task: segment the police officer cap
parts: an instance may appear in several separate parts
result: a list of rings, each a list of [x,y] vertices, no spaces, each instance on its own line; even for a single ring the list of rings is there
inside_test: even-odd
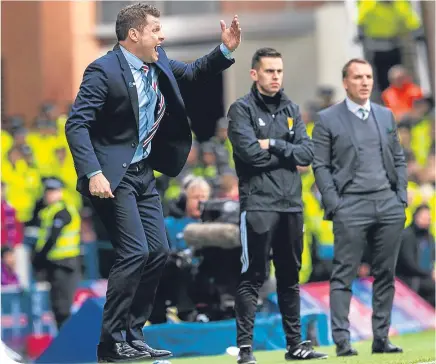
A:
[[[63,182],[58,179],[54,178],[47,178],[44,182],[44,186],[45,190],[51,190],[62,189],[64,186]]]

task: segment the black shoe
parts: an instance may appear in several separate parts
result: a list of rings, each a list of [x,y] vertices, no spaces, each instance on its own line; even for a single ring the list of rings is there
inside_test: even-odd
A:
[[[100,343],[97,348],[97,357],[98,363],[113,362],[125,362],[140,361],[146,359],[150,359],[151,355],[148,353],[140,352],[133,348],[126,342],[120,342],[109,345]]]
[[[401,353],[403,352],[402,348],[399,347],[392,344],[389,340],[390,339],[377,339],[373,341],[372,348],[372,353]]]
[[[300,343],[292,348],[289,347],[285,355],[285,360],[305,360],[320,359],[324,359],[329,358],[327,354],[317,352],[313,350],[312,346],[311,341],[307,340]]]
[[[354,356],[358,355],[358,351],[351,347],[351,346],[349,342],[345,342],[336,346],[336,352],[337,356]]]
[[[237,361],[237,364],[256,364],[257,362],[253,354],[253,352],[251,346],[242,346],[240,349]]]
[[[146,353],[150,355],[150,357],[154,359],[157,358],[167,358],[172,357],[172,353],[170,351],[166,350],[160,350],[154,349],[147,345],[147,344],[140,340],[133,340],[130,344],[133,348],[142,353]]]

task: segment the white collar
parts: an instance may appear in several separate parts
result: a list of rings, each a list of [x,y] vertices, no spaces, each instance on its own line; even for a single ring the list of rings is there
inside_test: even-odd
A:
[[[357,113],[358,110],[362,108],[369,113],[371,109],[371,105],[370,100],[366,100],[368,101],[363,105],[360,105],[351,100],[350,98],[346,97],[345,101],[348,108],[351,112],[356,113]]]

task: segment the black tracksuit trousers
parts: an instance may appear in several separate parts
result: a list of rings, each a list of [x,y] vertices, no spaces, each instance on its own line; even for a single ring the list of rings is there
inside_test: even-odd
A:
[[[286,337],[287,345],[293,347],[301,342],[300,323],[300,309],[299,274],[303,244],[303,218],[302,213],[263,211],[243,211],[240,224],[242,251],[242,271],[235,301],[235,305],[237,329],[237,346],[252,345],[254,325],[259,289],[265,281],[271,254],[274,263],[277,282],[278,303],[282,316],[283,327]]]

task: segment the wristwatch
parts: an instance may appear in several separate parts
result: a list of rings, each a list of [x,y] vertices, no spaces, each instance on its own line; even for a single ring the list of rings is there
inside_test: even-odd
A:
[[[274,147],[276,144],[276,140],[274,139],[270,139],[269,141],[269,145],[270,147]]]

